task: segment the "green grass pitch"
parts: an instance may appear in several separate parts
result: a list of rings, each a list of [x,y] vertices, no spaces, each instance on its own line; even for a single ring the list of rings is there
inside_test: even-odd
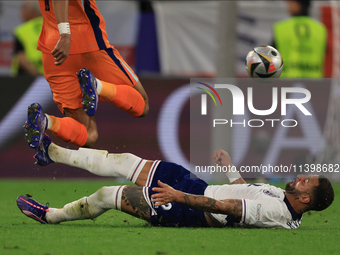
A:
[[[153,227],[142,221],[118,211],[111,210],[94,220],[66,222],[56,225],[44,225],[28,218],[20,212],[16,205],[16,196],[30,194],[38,201],[44,203],[49,202],[51,207],[61,207],[65,204],[91,194],[102,186],[118,185],[109,179],[105,180],[87,181],[43,180],[0,180],[0,199],[1,203],[0,218],[0,238],[1,242],[0,255],[15,254],[53,255],[68,254],[76,255],[133,254],[153,254],[157,255],[174,254],[259,254],[263,255],[272,254],[340,254],[340,220],[339,216],[340,202],[340,183],[334,184],[335,192],[335,200],[331,207],[322,212],[312,212],[304,215],[300,228],[295,230],[273,229],[240,229],[224,228],[220,229],[198,228],[175,228]]]

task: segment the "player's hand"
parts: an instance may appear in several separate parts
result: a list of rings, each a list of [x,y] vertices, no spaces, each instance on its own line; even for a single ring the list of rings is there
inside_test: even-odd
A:
[[[229,165],[231,168],[232,164],[231,159],[228,153],[225,151],[221,149],[214,151],[214,156],[213,154],[212,160],[215,165],[218,165],[222,167],[224,166],[228,167]]]
[[[60,38],[52,52],[51,52],[55,59],[56,60],[55,65],[59,66],[60,65],[66,60],[68,56],[70,51],[71,39],[71,35],[69,34],[62,34],[61,33]]]
[[[174,189],[168,185],[164,183],[162,183],[159,179],[158,181],[158,185],[161,187],[156,187],[152,189],[154,191],[159,193],[154,194],[151,196],[151,200],[152,202],[156,202],[155,205],[155,206],[159,206],[167,204],[176,201],[177,193],[178,191]]]

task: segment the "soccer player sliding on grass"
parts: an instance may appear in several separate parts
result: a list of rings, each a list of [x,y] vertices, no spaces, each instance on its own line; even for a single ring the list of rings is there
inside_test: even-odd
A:
[[[334,192],[330,181],[323,177],[315,175],[298,175],[294,181],[287,183],[285,190],[266,184],[247,184],[238,172],[228,172],[227,175],[232,185],[209,185],[204,181],[194,176],[187,170],[181,166],[176,164],[158,160],[146,160],[129,153],[115,154],[106,151],[81,148],[77,150],[66,149],[56,145],[45,135],[42,144],[36,151],[35,157],[38,165],[45,165],[55,162],[77,167],[87,170],[94,174],[102,176],[124,177],[138,186],[117,186],[103,187],[93,194],[89,196],[67,204],[61,209],[45,206],[28,197],[22,196],[17,197],[17,205],[24,214],[42,223],[55,224],[66,221],[90,219],[94,219],[110,209],[120,210],[133,216],[146,220],[153,225],[189,227],[222,227],[226,226],[261,227],[274,227],[291,229],[299,227],[303,213],[312,210],[320,211],[326,209],[332,202],[334,198]],[[228,153],[222,150],[216,150],[212,158],[214,164],[229,167],[232,163]]]

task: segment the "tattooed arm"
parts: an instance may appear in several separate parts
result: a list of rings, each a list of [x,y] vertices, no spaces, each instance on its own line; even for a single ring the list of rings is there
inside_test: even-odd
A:
[[[237,216],[235,217],[241,218],[242,214],[242,203],[241,199],[234,199],[218,200],[204,196],[188,194],[174,189],[168,185],[158,181],[159,188],[153,188],[153,191],[159,192],[152,195],[152,202],[156,202],[156,206],[163,205],[172,202],[176,202],[181,203],[186,205],[206,212],[223,214]]]

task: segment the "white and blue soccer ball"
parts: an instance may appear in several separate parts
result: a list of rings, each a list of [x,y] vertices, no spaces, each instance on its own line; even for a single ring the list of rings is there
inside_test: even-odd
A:
[[[246,55],[245,67],[250,77],[257,81],[266,82],[271,82],[279,77],[281,74],[284,66],[282,57],[278,50],[271,46],[259,46],[261,47],[256,47]]]

